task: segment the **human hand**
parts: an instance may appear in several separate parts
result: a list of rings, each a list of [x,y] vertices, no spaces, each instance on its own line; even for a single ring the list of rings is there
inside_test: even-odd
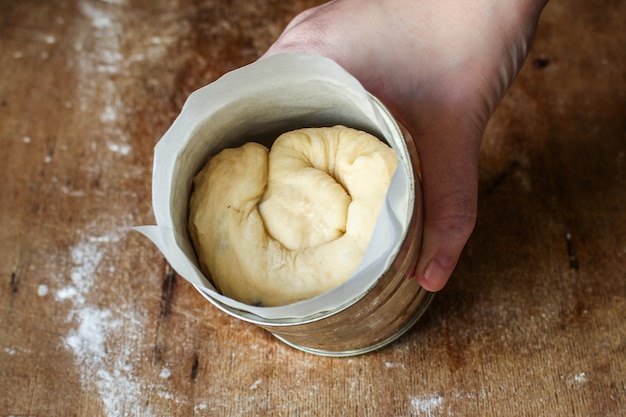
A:
[[[301,13],[289,25],[265,55],[289,51],[316,54],[331,58],[357,78],[367,90],[380,99],[413,136],[420,157],[424,205],[424,236],[415,276],[425,289],[437,292],[446,284],[474,227],[476,219],[479,150],[483,132],[492,113],[517,74],[526,56],[541,12],[548,0],[335,0]]]

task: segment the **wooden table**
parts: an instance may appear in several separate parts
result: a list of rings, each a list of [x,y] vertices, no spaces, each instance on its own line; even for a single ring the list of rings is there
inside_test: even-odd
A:
[[[437,296],[427,313],[407,335],[381,351],[350,358],[317,357],[288,347],[263,330],[221,313],[171,270],[155,247],[128,227],[154,223],[150,202],[153,146],[175,118],[188,94],[228,71],[257,59],[295,14],[318,1],[74,0],[51,2],[1,0],[0,9],[0,416],[446,416],[626,416],[626,47],[626,1],[555,0],[546,8],[530,58],[488,127],[481,156],[479,220],[450,284]]]

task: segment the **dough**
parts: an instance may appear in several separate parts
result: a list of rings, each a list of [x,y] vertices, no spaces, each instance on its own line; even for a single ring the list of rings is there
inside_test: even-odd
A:
[[[225,149],[213,157],[195,177],[190,204],[189,231],[202,269],[222,294],[250,305],[278,306],[313,297],[338,286],[350,277],[360,263],[368,245],[390,182],[397,165],[397,157],[391,148],[372,135],[343,126],[307,128],[285,133],[275,140],[270,151],[262,145],[252,142],[235,149]]]

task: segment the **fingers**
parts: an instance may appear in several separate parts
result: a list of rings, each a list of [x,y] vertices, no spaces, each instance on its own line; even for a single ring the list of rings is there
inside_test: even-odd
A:
[[[416,271],[417,281],[428,291],[438,291],[444,287],[456,265],[463,249],[475,226],[477,205],[478,159],[481,136],[481,130],[469,128],[430,128],[418,134],[416,143],[420,157],[422,173],[422,184],[424,207],[424,225],[422,245]]]

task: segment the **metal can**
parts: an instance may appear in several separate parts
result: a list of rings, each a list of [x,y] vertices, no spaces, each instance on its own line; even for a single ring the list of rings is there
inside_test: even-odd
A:
[[[422,239],[422,204],[418,154],[412,138],[408,131],[400,127],[382,104],[372,96],[373,101],[386,116],[394,131],[403,138],[401,147],[396,148],[405,169],[409,170],[411,182],[409,193],[412,210],[407,231],[401,246],[389,268],[376,282],[372,287],[360,294],[355,294],[354,299],[339,308],[303,318],[266,319],[247,312],[238,310],[219,302],[200,289],[199,290],[211,303],[225,312],[242,320],[253,323],[267,330],[284,343],[303,351],[319,355],[337,357],[358,355],[373,351],[391,343],[404,334],[417,322],[428,307],[435,294],[422,288],[414,277]]]
[[[417,322],[429,305],[434,294],[423,289],[414,277],[422,239],[423,208],[418,154],[411,135],[398,124],[382,103],[365,91],[356,80],[332,61],[315,56],[277,55],[240,69],[191,95],[180,115],[159,143],[155,151],[153,178],[153,204],[157,225],[137,228],[159,247],[174,269],[192,284],[213,305],[232,316],[262,327],[287,344],[304,351],[325,356],[350,356],[372,351],[390,343],[402,335]],[[302,315],[271,316],[256,314],[220,296],[201,273],[186,229],[191,180],[211,155],[226,147],[241,146],[252,133],[269,147],[278,134],[298,128],[330,126],[341,124],[371,133],[390,144],[395,150],[406,178],[406,213],[403,217],[403,233],[394,252],[386,260],[387,269],[378,277],[372,276],[365,289],[351,292],[335,306]]]

